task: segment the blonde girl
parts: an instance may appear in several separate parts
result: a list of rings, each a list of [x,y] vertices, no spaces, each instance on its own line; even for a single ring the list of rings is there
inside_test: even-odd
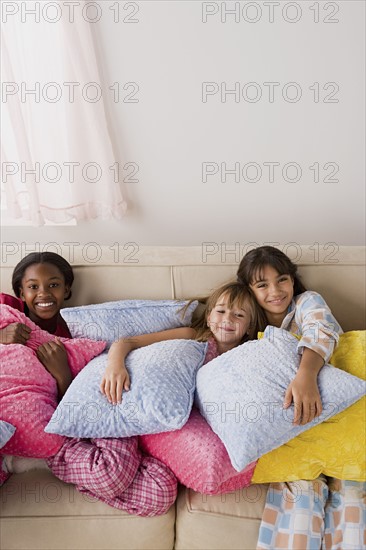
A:
[[[178,339],[195,339],[199,341],[208,341],[205,363],[217,356],[243,343],[256,337],[259,323],[258,313],[259,309],[246,286],[237,282],[232,282],[219,287],[203,300],[204,304],[203,308],[190,327],[180,328],[128,338],[123,338],[114,343],[110,348],[107,367],[102,380],[100,388],[110,402],[114,404],[121,402],[123,391],[128,391],[130,387],[130,378],[125,366],[125,358],[132,350],[165,340]]]

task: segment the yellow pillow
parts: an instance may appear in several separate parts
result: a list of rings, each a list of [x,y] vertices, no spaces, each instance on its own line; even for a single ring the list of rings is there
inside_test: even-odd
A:
[[[268,453],[259,459],[251,483],[290,481],[301,479],[314,479],[322,473],[335,478],[359,481],[366,481],[366,396],[357,402],[342,412],[301,434],[284,445]],[[332,365],[365,380],[366,376],[365,360],[366,354],[366,331],[350,331],[340,336],[340,341],[330,361]]]

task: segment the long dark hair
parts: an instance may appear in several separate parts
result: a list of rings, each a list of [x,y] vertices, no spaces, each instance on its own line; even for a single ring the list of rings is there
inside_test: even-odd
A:
[[[263,269],[268,265],[276,269],[279,275],[290,275],[294,281],[294,296],[307,291],[301,280],[297,272],[297,266],[291,261],[289,257],[277,248],[270,246],[261,246],[246,253],[240,263],[237,273],[238,281],[248,286],[252,284],[263,277]]]
[[[65,300],[69,299],[71,296],[71,287],[74,280],[74,274],[71,265],[61,256],[53,252],[35,252],[27,255],[18,263],[14,269],[12,276],[12,287],[15,294],[19,299],[20,295],[21,285],[26,269],[30,266],[36,264],[42,264],[47,263],[56,266],[63,275],[65,283],[69,288],[69,293]]]

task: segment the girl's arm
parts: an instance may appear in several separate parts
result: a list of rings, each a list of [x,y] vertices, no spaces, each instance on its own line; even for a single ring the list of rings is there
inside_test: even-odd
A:
[[[342,330],[325,301],[320,294],[312,291],[307,291],[296,297],[295,324],[300,330],[301,337],[298,347],[302,354],[298,373],[287,389],[285,396],[284,407],[287,408],[293,400],[295,407],[294,424],[305,424],[321,414],[322,406],[317,381],[317,376],[324,363],[328,362],[338,342]],[[290,324],[289,331],[292,328]]]
[[[21,344],[25,345],[31,334],[31,330],[28,326],[23,323],[18,322],[14,322],[6,326],[0,330],[0,344]],[[24,304],[22,300],[13,296],[9,295],[5,293],[0,293],[0,304],[3,304],[23,313],[24,313]]]
[[[286,390],[283,406],[287,409],[294,401],[294,418],[293,423],[296,425],[303,425],[311,421],[316,417],[320,415],[322,411],[322,405],[317,380],[318,373],[324,364],[323,358],[316,352],[309,348],[304,348],[303,354],[297,374]]]
[[[313,291],[307,291],[296,298],[295,323],[300,329],[300,336],[299,349],[309,348],[314,351],[323,358],[325,364],[328,362],[339,340],[339,335],[343,332],[339,324],[333,315],[329,307],[321,295]]]
[[[12,323],[0,330],[0,344],[21,344],[25,345],[31,334],[31,329],[26,325],[22,323]]]
[[[36,352],[37,357],[48,371],[55,379],[57,384],[59,401],[61,400],[72,380],[72,378],[67,358],[67,353],[65,348],[61,341],[56,337],[54,341],[50,341],[38,347]]]
[[[121,402],[123,390],[128,391],[130,386],[130,382],[129,375],[125,366],[125,359],[130,352],[136,349],[150,345],[162,341],[174,339],[194,339],[196,334],[195,330],[189,327],[183,327],[159,332],[121,339],[113,343],[108,354],[108,363],[100,387],[101,391],[107,398],[110,403],[116,404]]]

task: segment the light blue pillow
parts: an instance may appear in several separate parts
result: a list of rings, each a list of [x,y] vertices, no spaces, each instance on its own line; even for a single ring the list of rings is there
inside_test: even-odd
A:
[[[8,442],[13,435],[16,430],[16,428],[11,424],[3,420],[0,420],[0,448],[4,447],[7,442]]]
[[[156,332],[169,329],[187,326],[191,324],[192,315],[198,303],[197,301],[192,302],[182,318],[182,309],[188,302],[169,300],[121,300],[117,301],[62,309],[61,314],[68,326],[73,338],[87,338],[107,341],[107,346],[122,337],[134,336],[142,334]]]
[[[131,389],[123,394],[122,404],[111,405],[99,388],[108,357],[106,353],[94,358],[73,381],[57,408],[45,430],[49,433],[55,433],[72,437],[92,438],[97,437],[122,437],[170,431],[180,429],[187,421],[192,407],[197,369],[202,365],[205,356],[206,344],[190,340],[168,340],[135,350],[126,357],[126,364],[131,380]]]
[[[345,409],[362,397],[365,393],[365,381],[329,365],[323,366],[318,376],[318,382],[323,408],[322,414],[313,421],[302,426],[293,426],[294,409],[293,405],[288,409],[283,409],[283,400],[286,389],[295,376],[299,365],[300,357],[297,352],[298,340],[288,332],[268,325],[265,331],[263,339],[246,343],[218,357],[202,367],[197,375],[197,387],[196,400],[201,412],[215,433],[220,437],[226,448],[233,466],[238,471],[268,452],[282,445],[308,429]]]

